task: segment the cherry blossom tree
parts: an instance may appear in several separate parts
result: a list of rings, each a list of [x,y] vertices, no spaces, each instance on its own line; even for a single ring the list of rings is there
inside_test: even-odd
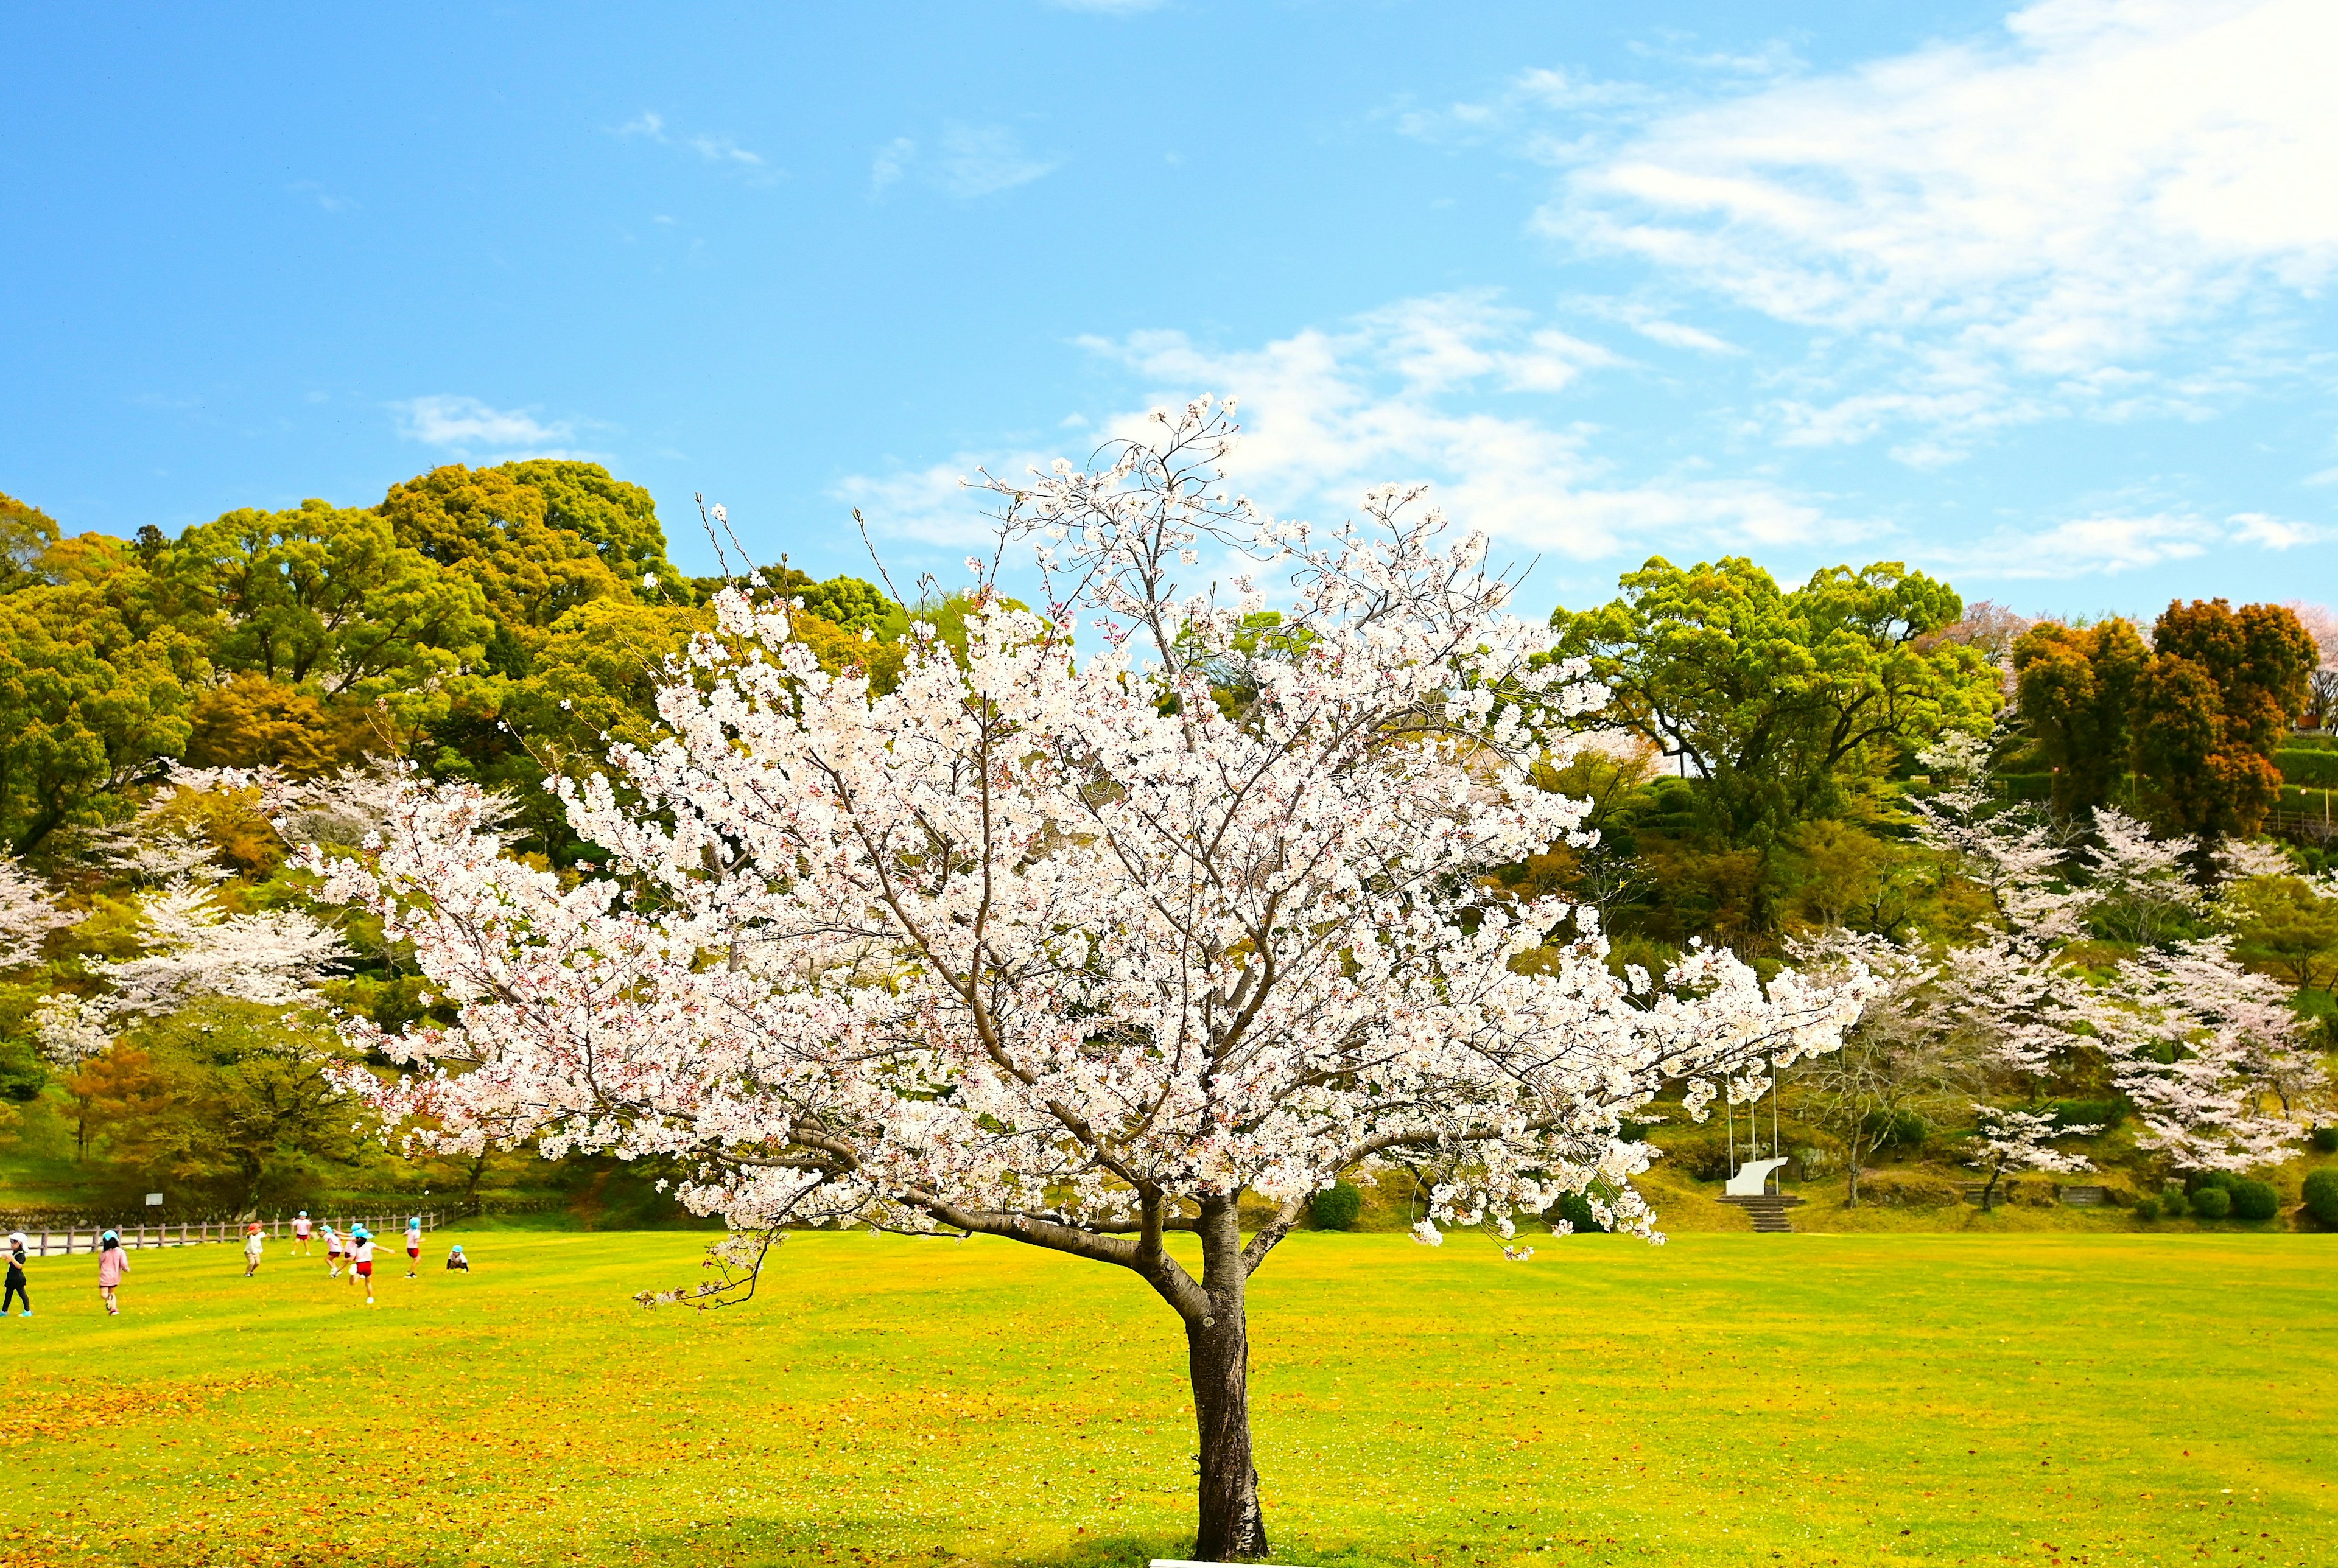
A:
[[[1919,838],[1989,896],[1992,913],[1980,940],[1956,950],[1943,965],[1930,1006],[1944,1026],[1965,1036],[1986,1067],[2038,1081],[2068,1044],[2083,1004],[2084,978],[2062,961],[2066,946],[2084,933],[2086,917],[2098,895],[2070,884],[2063,870],[2068,848],[2055,825],[2024,810],[1998,808],[1989,797],[1986,768],[1975,768],[1968,778],[1928,798],[1916,798]]]
[[[2159,1154],[2178,1171],[2244,1171],[2285,1159],[2327,1100],[2330,1086],[2308,1044],[2308,1024],[2298,1017],[2279,983],[2245,969],[2232,957],[2230,936],[2217,936],[2123,960],[2109,982],[2088,995],[2084,1013],[2107,1058],[2117,1088],[2135,1104],[2143,1128],[2136,1139],[2138,1148]]]
[[[1721,1080],[1834,1046],[1862,993],[1778,975],[1766,988],[1729,953],[1697,949],[1661,983],[1611,975],[1595,918],[1554,899],[1496,897],[1481,873],[1579,834],[1581,804],[1532,787],[1542,729],[1599,701],[1577,666],[1542,661],[1549,633],[1509,614],[1478,536],[1450,543],[1410,492],[1375,492],[1362,522],[1327,534],[1269,520],[1220,486],[1232,426],[1197,403],[1097,468],[981,482],[997,502],[998,551],[979,563],[962,654],[922,635],[886,693],[856,671],[830,677],[787,632],[787,606],[733,590],[661,694],[662,740],[611,753],[614,777],[557,784],[574,828],[610,858],[573,886],[505,854],[486,800],[467,789],[407,793],[377,853],[316,863],[335,893],[368,903],[460,1014],[456,1027],[352,1036],[419,1070],[394,1083],[351,1080],[392,1121],[425,1118],[423,1142],[458,1152],[495,1142],[689,1161],[681,1201],[734,1227],[731,1255],[759,1262],[779,1226],[859,1222],[912,1233],[998,1237],[1130,1270],[1184,1323],[1199,1439],[1199,1556],[1254,1556],[1267,1550],[1248,1421],[1246,1286],[1321,1189],[1395,1159],[1432,1177],[1424,1238],[1481,1222],[1508,1239],[1515,1220],[1599,1181],[1602,1222],[1652,1236],[1652,1215],[1629,1183],[1650,1156],[1618,1123],[1664,1085],[1683,1083],[1700,1118]],[[1037,545],[1044,613],[1010,608],[997,591],[1000,560],[1019,540]],[[1186,593],[1175,579],[1206,550],[1243,568],[1229,583]],[[1287,592],[1270,648],[1255,635],[1269,604],[1252,573]]]
[[[2076,1172],[2095,1169],[2087,1158],[2052,1147],[2056,1138],[2093,1135],[2102,1130],[2099,1125],[2058,1126],[2056,1112],[2010,1110],[1976,1102],[1973,1107],[1978,1127],[1966,1164],[1988,1176],[1982,1193],[1982,1210],[1989,1212],[1999,1182],[2009,1171]]]
[[[69,1073],[110,1048],[113,1041],[107,1027],[113,1011],[106,1001],[53,992],[34,1006],[31,1020],[42,1056],[57,1067]]]
[[[2094,896],[2093,920],[2122,942],[2155,946],[2200,914],[2206,901],[2187,864],[2196,858],[2200,842],[2190,835],[2154,838],[2146,825],[2115,808],[2103,806],[2092,814],[2097,842],[2081,852]]]
[[[43,940],[49,932],[72,924],[74,917],[58,906],[54,893],[40,877],[25,870],[15,858],[0,855],[0,972],[37,962]]]
[[[168,1013],[203,995],[276,1007],[311,1004],[318,1000],[314,986],[347,955],[338,935],[304,911],[290,908],[229,915],[219,907],[213,889],[182,877],[147,898],[142,908],[141,939],[150,951],[133,959],[93,961],[90,969],[112,988],[114,1010],[155,1014]]]
[[[1971,1034],[1943,1010],[1942,962],[1932,959],[1917,942],[1900,943],[1870,935],[1834,931],[1817,938],[1790,941],[1789,948],[1803,974],[1822,980],[1863,975],[1869,987],[1862,1014],[1835,1052],[1812,1056],[1803,1063],[1791,1081],[1790,1102],[1796,1114],[1841,1138],[1850,1164],[1845,1206],[1858,1208],[1862,1167],[1893,1138],[1909,1115],[1931,1119],[1965,1102],[1980,1085],[1985,1063]],[[1944,962],[1953,965],[1960,956],[1950,952]]]

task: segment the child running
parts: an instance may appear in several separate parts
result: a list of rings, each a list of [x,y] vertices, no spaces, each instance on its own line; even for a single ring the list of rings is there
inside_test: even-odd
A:
[[[247,1279],[254,1277],[260,1264],[264,1240],[262,1226],[256,1221],[249,1225],[244,1246]]]
[[[418,1277],[416,1271],[421,1249],[422,1234],[420,1219],[417,1216],[409,1219],[406,1235],[406,1247],[409,1260],[409,1265],[407,1276],[410,1279]]]
[[[121,1248],[117,1232],[108,1229],[103,1233],[99,1260],[99,1289],[108,1315],[119,1315],[116,1290],[131,1266],[125,1251]]]
[[[5,1297],[0,1299],[0,1316],[4,1316],[19,1299],[23,1304],[22,1317],[32,1316],[25,1268],[26,1239],[22,1232],[14,1232],[7,1239],[8,1254],[6,1263]]]
[[[368,1307],[375,1305],[372,1279],[374,1244],[369,1231],[361,1224],[352,1229],[351,1238],[355,1244],[352,1259],[352,1279],[363,1278],[366,1288],[366,1300]]]
[[[297,1215],[292,1227],[292,1238],[296,1250],[295,1256],[308,1257],[311,1234],[311,1220],[303,1210]]]

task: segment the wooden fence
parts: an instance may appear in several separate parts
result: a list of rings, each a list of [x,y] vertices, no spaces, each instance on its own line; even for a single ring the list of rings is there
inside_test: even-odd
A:
[[[67,1226],[60,1230],[25,1230],[27,1257],[71,1256],[79,1253],[95,1253],[104,1230],[114,1230],[124,1250],[241,1243],[251,1220],[232,1219],[165,1223]],[[345,1236],[359,1224],[379,1238],[404,1232],[406,1220],[417,1212],[410,1210],[394,1217],[310,1217],[317,1236],[328,1222]],[[273,1240],[290,1238],[292,1220],[280,1215],[260,1222]],[[425,1232],[437,1230],[441,1220],[436,1210],[419,1212]]]

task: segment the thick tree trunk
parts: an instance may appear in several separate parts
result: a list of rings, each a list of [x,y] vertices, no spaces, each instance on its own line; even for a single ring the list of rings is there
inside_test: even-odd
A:
[[[1202,1318],[1187,1318],[1190,1376],[1196,1413],[1199,1465],[1199,1527],[1194,1555],[1200,1560],[1222,1562],[1260,1557],[1269,1550],[1252,1451],[1247,1388],[1246,1275],[1235,1203],[1230,1200],[1205,1205],[1203,1224],[1204,1267],[1203,1286],[1210,1305]]]

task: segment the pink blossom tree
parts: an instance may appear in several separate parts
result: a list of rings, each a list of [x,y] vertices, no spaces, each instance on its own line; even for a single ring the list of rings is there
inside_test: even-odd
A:
[[[74,916],[60,907],[49,886],[11,857],[0,856],[0,972],[38,962],[43,940],[50,932],[73,923]]]
[[[2086,1157],[2053,1148],[2054,1139],[2091,1135],[2103,1130],[2099,1125],[2060,1126],[2056,1112],[2011,1110],[1977,1102],[1973,1107],[1978,1128],[1966,1163],[1988,1176],[1982,1193],[1982,1210],[1989,1211],[2000,1181],[2009,1172],[2026,1171],[2076,1173],[2095,1168]]]
[[[1131,1271],[1184,1326],[1200,1454],[1198,1554],[1221,1559],[1266,1551],[1248,1418],[1246,1286],[1321,1188],[1397,1158],[1433,1177],[1424,1237],[1481,1223],[1509,1238],[1514,1222],[1599,1181],[1604,1220],[1648,1236],[1653,1217],[1629,1184],[1650,1157],[1618,1119],[1683,1080],[1699,1115],[1727,1074],[1834,1046],[1861,994],[1780,975],[1766,988],[1728,953],[1698,950],[1661,984],[1611,975],[1594,918],[1552,899],[1488,895],[1478,873],[1577,834],[1581,804],[1533,787],[1546,727],[1601,700],[1577,669],[1543,662],[1548,632],[1510,614],[1477,536],[1446,544],[1440,521],[1388,491],[1328,539],[1268,520],[1219,487],[1231,426],[1196,404],[1099,468],[985,483],[997,502],[999,552],[980,564],[964,652],[922,640],[886,694],[855,672],[830,678],[787,632],[786,606],[733,591],[662,694],[663,740],[611,754],[614,777],[561,786],[572,826],[610,861],[573,886],[504,854],[489,801],[467,789],[405,795],[377,853],[318,863],[337,893],[369,904],[460,1014],[457,1027],[358,1039],[420,1069],[394,1083],[351,1081],[393,1120],[427,1118],[427,1143],[460,1152],[495,1142],[687,1160],[682,1202],[727,1219],[756,1263],[780,1226],[828,1222],[1015,1240]],[[1037,544],[1045,614],[1009,608],[996,590],[999,560],[1018,539]],[[1206,551],[1287,587],[1277,612],[1250,576],[1188,593],[1174,580]]]

